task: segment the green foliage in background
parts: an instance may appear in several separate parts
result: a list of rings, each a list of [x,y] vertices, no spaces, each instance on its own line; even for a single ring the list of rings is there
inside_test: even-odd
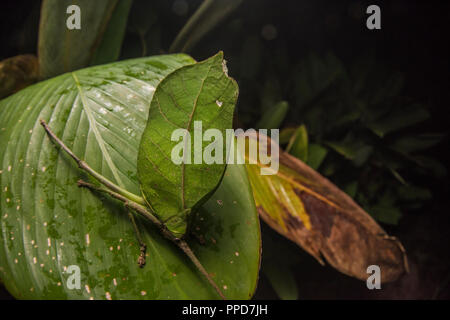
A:
[[[39,34],[38,54],[41,77],[45,79],[90,65],[100,64],[114,61],[118,59],[125,31],[128,15],[132,2],[131,0],[99,0],[95,1],[83,0],[44,0],[42,4]],[[71,5],[77,5],[80,9],[80,29],[69,30],[66,26],[66,21],[69,16],[66,9]]]
[[[295,64],[294,70],[287,79],[274,79],[270,72],[266,77],[266,82],[271,82],[274,88],[286,88],[269,99],[273,101],[289,98],[291,107],[289,113],[283,124],[288,127],[281,132],[280,141],[290,153],[317,169],[341,187],[379,221],[388,224],[397,224],[404,210],[421,208],[431,197],[431,191],[425,186],[414,184],[418,177],[430,176],[436,179],[442,179],[447,175],[445,166],[426,154],[427,149],[436,145],[443,139],[443,134],[422,132],[419,125],[430,117],[425,105],[421,105],[401,95],[405,80],[400,73],[392,73],[369,57],[362,58],[350,66],[345,66],[333,53],[322,56],[310,54]],[[269,109],[262,114],[263,119],[274,113]],[[265,100],[267,93],[262,92],[260,100]],[[291,126],[301,124],[300,128]]]

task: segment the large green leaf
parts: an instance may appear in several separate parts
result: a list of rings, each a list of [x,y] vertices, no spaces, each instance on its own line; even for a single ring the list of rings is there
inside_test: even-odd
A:
[[[139,252],[138,244],[124,207],[113,199],[76,187],[79,177],[87,178],[66,155],[56,148],[39,124],[39,119],[44,119],[59,137],[78,155],[104,176],[139,195],[136,167],[139,142],[147,121],[148,110],[155,88],[164,77],[181,66],[194,63],[190,57],[183,55],[169,55],[131,60],[76,71],[31,86],[0,102],[0,210],[1,216],[0,277],[9,291],[17,298],[38,299],[54,298],[59,299],[122,299],[200,299],[219,298],[214,290],[177,247],[159,235],[158,230],[139,218],[138,222],[148,247],[147,265],[141,270],[136,263]],[[228,298],[243,299],[251,297],[255,289],[259,264],[260,237],[258,220],[245,170],[242,166],[229,165],[219,188],[193,219],[194,236],[190,235],[187,239],[199,259]],[[67,267],[77,264],[81,270],[81,288],[72,290],[67,287]]]
[[[160,220],[164,221],[169,230],[179,236],[183,236],[186,232],[191,209],[196,210],[219,184],[226,166],[226,144],[224,140],[226,129],[232,129],[233,114],[238,94],[238,87],[235,81],[228,76],[222,51],[214,56],[204,61],[177,69],[163,80],[158,86],[153,97],[146,126],[141,141],[138,158],[138,176],[143,194]],[[174,154],[180,155],[181,163],[176,163],[171,159]],[[214,134],[207,139],[207,134],[213,130]]]
[[[42,4],[39,31],[39,38],[38,51],[40,74],[42,78],[48,78],[91,65],[115,61],[119,56],[129,11],[131,6],[131,0],[98,0],[94,1],[88,0],[44,0]],[[68,6],[77,5],[80,9],[80,29],[69,30],[66,25],[66,21],[72,14],[67,12]]]

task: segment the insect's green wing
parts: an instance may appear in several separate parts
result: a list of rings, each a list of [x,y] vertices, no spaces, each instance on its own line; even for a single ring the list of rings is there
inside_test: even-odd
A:
[[[159,219],[165,223],[169,230],[179,237],[183,236],[187,231],[189,213],[205,201],[221,180],[225,169],[226,141],[226,129],[232,128],[232,118],[238,94],[238,87],[236,82],[228,76],[222,51],[207,60],[183,67],[168,75],[157,87],[152,100],[147,124],[140,143],[137,168],[142,194]],[[215,152],[222,152],[221,163],[208,164],[199,157],[212,141],[218,142]],[[210,142],[194,138],[194,126],[196,121],[201,121],[202,130],[197,130],[198,137],[209,129],[218,130]],[[181,146],[185,146],[184,162],[179,163],[184,154]],[[215,137],[220,131],[221,137],[217,141]],[[173,161],[173,153],[178,161]],[[200,143],[194,147],[195,142]],[[174,141],[171,140],[174,133]]]

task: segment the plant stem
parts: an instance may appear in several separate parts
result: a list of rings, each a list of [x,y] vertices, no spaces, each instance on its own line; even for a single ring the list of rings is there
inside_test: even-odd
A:
[[[180,249],[185,253],[198,269],[206,278],[223,300],[226,300],[226,298],[223,294],[220,289],[211,277],[203,266],[187,243],[187,242],[183,240],[180,240],[176,243]]]
[[[49,136],[68,154],[75,160],[80,168],[86,171],[101,183],[110,189],[122,195],[128,199],[142,205],[146,205],[145,200],[141,197],[130,192],[118,186],[114,183],[93,169],[85,162],[80,159],[58,138],[52,131],[44,120],[40,120],[41,125],[42,125]]]

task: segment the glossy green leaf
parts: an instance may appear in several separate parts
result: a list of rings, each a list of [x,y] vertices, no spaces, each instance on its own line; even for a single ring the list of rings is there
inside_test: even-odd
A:
[[[42,4],[39,31],[38,55],[39,59],[40,74],[41,78],[49,78],[67,72],[79,69],[93,64],[110,62],[116,60],[119,55],[131,2],[130,0],[98,0],[94,1],[88,0],[44,0]],[[67,8],[72,5],[77,5],[81,11],[80,29],[69,30],[65,23],[73,13],[67,13]]]
[[[147,246],[147,264],[141,269],[137,264],[139,246],[123,205],[112,199],[77,187],[76,183],[80,178],[88,179],[67,156],[53,144],[39,124],[39,119],[45,120],[56,134],[79,156],[95,170],[129,191],[140,194],[136,165],[140,138],[147,123],[148,109],[155,89],[160,81],[174,70],[195,62],[186,55],[171,55],[130,60],[76,71],[31,86],[0,102],[0,254],[0,276],[9,292],[17,298],[38,299],[213,299],[218,297],[215,291],[177,247],[160,235],[158,230],[142,219],[137,220]],[[187,240],[199,259],[229,299],[245,299],[251,297],[256,287],[260,252],[259,223],[245,170],[242,166],[229,165],[219,188],[193,219],[193,230],[197,235],[188,235]],[[81,289],[70,289],[66,286],[71,265],[80,266]]]
[[[232,129],[233,114],[238,94],[238,87],[236,82],[228,76],[222,51],[214,56],[204,61],[178,69],[167,77],[158,85],[151,103],[147,125],[144,131],[139,149],[138,162],[138,177],[141,184],[142,194],[160,220],[164,221],[169,230],[178,236],[182,236],[186,233],[190,213],[203,203],[220,182],[226,166],[226,129]],[[211,136],[207,138],[207,130],[211,132]],[[175,162],[174,157],[179,158],[180,163]]]

